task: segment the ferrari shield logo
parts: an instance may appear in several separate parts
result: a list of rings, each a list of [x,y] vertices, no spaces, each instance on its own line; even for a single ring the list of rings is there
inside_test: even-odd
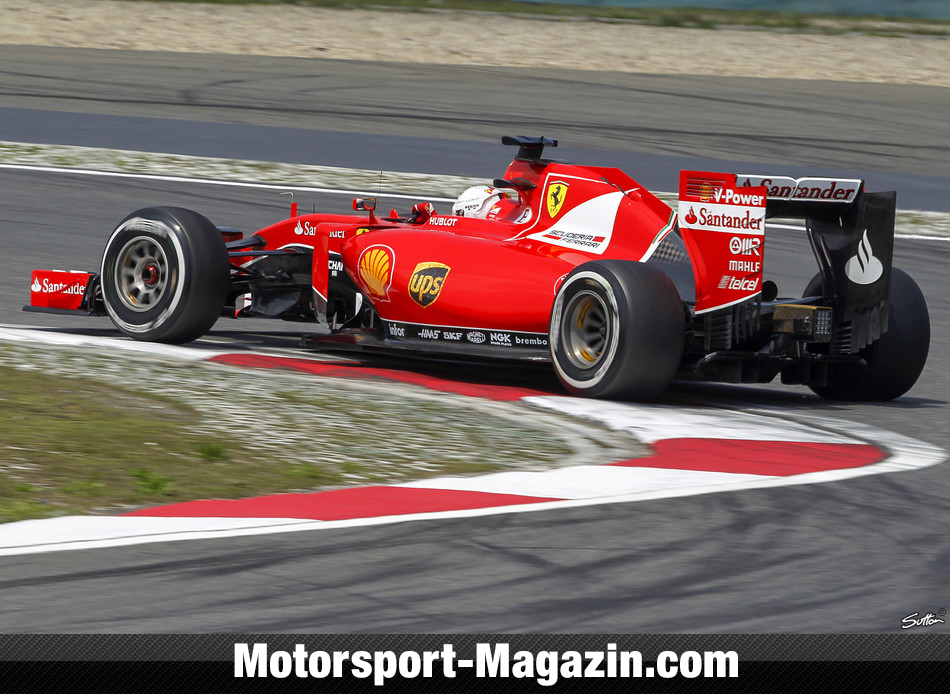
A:
[[[441,291],[445,279],[450,270],[449,266],[435,262],[424,262],[417,265],[411,276],[408,287],[410,295],[415,302],[423,307],[427,307],[436,301]]]
[[[562,181],[555,181],[548,186],[546,194],[546,208],[550,217],[553,218],[557,216],[563,205],[568,189],[568,184]]]

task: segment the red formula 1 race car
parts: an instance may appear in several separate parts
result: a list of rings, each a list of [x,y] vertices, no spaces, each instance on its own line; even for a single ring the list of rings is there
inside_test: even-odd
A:
[[[682,171],[676,211],[618,169],[572,165],[542,158],[543,149],[558,144],[546,138],[520,136],[501,140],[520,149],[501,180],[465,192],[449,215],[435,214],[431,204],[419,203],[408,217],[376,216],[374,199],[354,200],[354,214],[297,214],[248,236],[216,226],[200,214],[180,208],[146,208],[130,214],[107,240],[99,273],[34,272],[30,309],[107,314],[122,333],[140,340],[181,343],[203,336],[221,315],[269,317],[322,323],[325,334],[304,339],[310,345],[550,361],[564,387],[574,394],[601,398],[650,399],[662,393],[674,378],[745,383],[773,381],[804,385],[829,398],[892,399],[910,390],[921,372],[929,349],[929,315],[921,292],[907,273],[891,268],[896,194],[864,192],[863,180],[753,176]],[[778,298],[775,283],[762,279],[767,217],[803,217],[819,269],[801,297]]]

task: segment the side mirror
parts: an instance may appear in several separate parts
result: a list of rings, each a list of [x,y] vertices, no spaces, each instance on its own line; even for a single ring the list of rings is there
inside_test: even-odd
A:
[[[353,209],[357,211],[369,211],[369,223],[375,225],[377,222],[373,212],[376,208],[377,198],[353,198]]]
[[[357,211],[372,211],[376,209],[377,198],[353,198],[353,209]]]

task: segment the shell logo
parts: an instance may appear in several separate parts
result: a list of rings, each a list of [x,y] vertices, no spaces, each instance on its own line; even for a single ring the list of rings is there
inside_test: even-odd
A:
[[[359,277],[371,296],[378,299],[388,300],[388,290],[391,283],[394,255],[392,249],[386,246],[371,246],[363,251],[358,262]]]

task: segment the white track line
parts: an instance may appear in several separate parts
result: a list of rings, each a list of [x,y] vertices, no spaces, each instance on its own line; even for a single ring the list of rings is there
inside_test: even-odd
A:
[[[455,202],[456,198],[435,197],[423,192],[409,194],[349,189],[332,187],[319,187],[288,184],[270,184],[245,181],[232,181],[182,176],[108,171],[89,169],[0,163],[0,169],[95,176],[194,184],[209,185],[265,190],[303,192],[360,197],[372,197],[437,202],[449,203]],[[913,240],[936,241],[950,241],[950,236],[896,233],[895,238]],[[769,228],[801,232],[805,230],[805,226],[788,224],[767,222]],[[662,197],[675,197],[675,194],[660,191],[655,194]],[[413,182],[412,185],[425,186],[423,182]],[[446,175],[446,179],[455,178]]]
[[[187,177],[179,176],[106,171],[57,167],[4,164],[0,164],[0,169],[8,169],[63,174],[69,174],[181,183],[209,185],[266,190],[304,192],[345,195],[359,197],[375,197],[418,200],[425,194],[402,194],[377,191],[373,192],[326,187],[318,187],[295,185],[272,184]],[[436,202],[455,202],[456,198],[444,198],[427,196],[427,201]]]

